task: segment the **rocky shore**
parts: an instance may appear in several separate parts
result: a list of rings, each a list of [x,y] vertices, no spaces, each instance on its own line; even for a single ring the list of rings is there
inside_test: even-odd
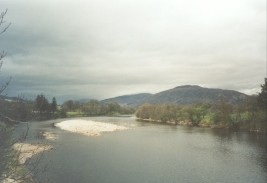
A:
[[[58,123],[54,125],[62,129],[70,132],[82,134],[88,136],[100,136],[102,132],[111,132],[119,130],[125,130],[129,128],[127,127],[115,124],[101,122],[97,122],[89,120],[85,120],[78,119],[74,120],[63,121],[59,123]]]

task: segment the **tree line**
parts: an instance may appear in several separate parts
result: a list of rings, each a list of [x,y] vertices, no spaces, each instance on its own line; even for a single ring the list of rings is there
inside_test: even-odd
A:
[[[53,97],[51,102],[46,98],[44,94],[39,94],[34,101],[30,100],[24,100],[19,97],[15,100],[0,100],[0,105],[1,113],[5,114],[0,116],[0,120],[3,121],[7,119],[12,119],[13,122],[20,122],[29,121],[33,119],[36,120],[45,120],[57,118],[61,118],[79,116],[91,116],[108,115],[131,114],[135,114],[135,109],[131,107],[127,106],[120,106],[117,102],[101,103],[98,100],[94,99],[84,103],[77,101],[69,100],[65,101],[62,105],[58,105],[55,97]]]
[[[267,90],[266,83],[267,81],[265,77],[265,83],[261,87],[261,92],[257,95],[253,95],[248,97],[245,102],[239,105],[234,105],[229,103],[223,95],[217,102],[209,103],[198,102],[194,105],[185,106],[176,104],[169,103],[161,104],[150,104],[146,103],[139,107],[136,112],[136,117],[143,119],[160,122],[172,123],[177,124],[188,124],[198,126],[207,126],[221,128],[228,128],[238,130],[265,131],[267,127],[267,120],[266,115],[267,109],[266,104],[267,106]]]
[[[9,100],[0,100],[0,105],[1,113],[4,114],[0,116],[0,120],[3,121],[13,121],[14,123],[23,122],[42,119],[49,119],[58,117],[56,113],[57,111],[57,103],[55,97],[53,97],[52,101],[50,104],[46,97],[42,94],[37,96],[35,101],[29,100],[25,100],[20,96],[15,99]]]
[[[89,101],[84,103],[80,103],[79,101],[68,100],[66,101],[62,104],[61,109],[63,112],[67,114],[68,112],[71,116],[71,114],[75,116],[91,116],[106,115],[110,115],[129,114],[134,114],[135,110],[134,108],[127,106],[121,106],[116,102],[102,103],[95,99],[93,99]]]

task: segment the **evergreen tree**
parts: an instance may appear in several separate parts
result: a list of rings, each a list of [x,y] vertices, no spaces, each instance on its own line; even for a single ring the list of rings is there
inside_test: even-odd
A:
[[[262,86],[261,84],[261,92],[259,93],[257,98],[258,100],[259,107],[266,110],[267,108],[267,88],[266,84],[267,82],[267,78],[264,78],[265,82]]]
[[[51,105],[51,109],[52,113],[55,113],[57,110],[57,104],[56,99],[57,98],[53,97]]]
[[[265,126],[266,136],[267,138],[267,78],[264,78],[265,83],[262,85],[261,86],[261,92],[258,94],[257,99],[258,104],[261,109],[263,109],[264,113],[264,117],[262,121],[263,126]]]
[[[42,94],[40,96],[39,94],[36,98],[35,103],[35,107],[37,111],[41,114],[45,113],[49,113],[51,108],[50,107],[49,103],[45,96]]]

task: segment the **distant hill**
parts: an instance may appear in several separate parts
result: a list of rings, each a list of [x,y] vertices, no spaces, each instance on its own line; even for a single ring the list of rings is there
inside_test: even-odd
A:
[[[111,98],[100,101],[100,103],[103,103],[116,102],[123,106],[127,105],[130,106],[134,106],[134,104],[141,100],[142,100],[152,95],[153,94],[145,93],[139,93],[141,94],[127,95],[120,96],[113,98]]]
[[[19,101],[24,101],[24,100],[20,98],[20,99],[17,97],[10,97],[2,95],[0,95],[0,101],[10,101],[8,102],[12,101],[16,101],[21,100]]]
[[[247,97],[247,95],[233,90],[226,90],[220,89],[204,88],[199,86],[193,85],[185,85],[183,86],[179,86],[172,89],[160,92],[150,96],[136,103],[135,104],[136,107],[141,105],[144,103],[149,103],[153,104],[160,103],[165,103],[167,102],[180,104],[185,105],[189,105],[194,104],[200,101],[205,102],[214,102],[219,100],[220,96],[224,96],[227,100],[229,103],[236,104],[242,103]]]
[[[243,102],[248,96],[245,94],[232,90],[216,89],[210,88],[206,88],[195,85],[183,85],[185,86],[180,86],[164,91],[154,94],[143,94],[131,95],[121,96],[110,99],[103,100],[104,102],[111,101],[115,101],[121,104],[128,105],[133,107],[137,107],[145,103],[149,103],[153,104],[160,103],[167,103],[165,102],[180,104],[185,105],[189,105],[194,104],[200,101],[205,102],[214,102],[219,100],[221,95],[225,97],[229,103],[235,104],[239,104]]]

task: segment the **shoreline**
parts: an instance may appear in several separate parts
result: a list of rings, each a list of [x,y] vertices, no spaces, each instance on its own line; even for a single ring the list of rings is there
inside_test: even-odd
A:
[[[15,144],[14,145],[14,149],[19,152],[19,160],[20,164],[25,164],[27,161],[28,160],[34,156],[45,151],[53,149],[53,146],[45,144],[39,143],[35,144],[21,143],[17,143]]]
[[[44,152],[45,151],[53,149],[53,146],[41,143],[34,144],[24,143],[15,143],[13,146],[14,150],[17,151],[18,155],[17,159],[18,163],[12,168],[16,170],[12,171],[14,170],[11,170],[11,173],[7,172],[8,177],[7,177],[1,181],[4,183],[21,183],[22,181],[26,181],[31,183],[35,183],[35,182],[31,174],[25,166],[32,157],[39,154]],[[23,175],[20,174],[24,171]]]
[[[173,125],[184,126],[192,126],[204,128],[217,129],[228,130],[232,130],[238,132],[251,132],[262,133],[266,133],[267,136],[267,131],[255,130],[241,129],[237,130],[232,128],[228,126],[224,126],[219,124],[212,124],[204,123],[200,123],[197,125],[193,125],[192,122],[186,121],[173,122],[169,121],[164,122],[160,120],[145,119],[139,118],[136,117],[136,119],[144,122],[157,123]]]

